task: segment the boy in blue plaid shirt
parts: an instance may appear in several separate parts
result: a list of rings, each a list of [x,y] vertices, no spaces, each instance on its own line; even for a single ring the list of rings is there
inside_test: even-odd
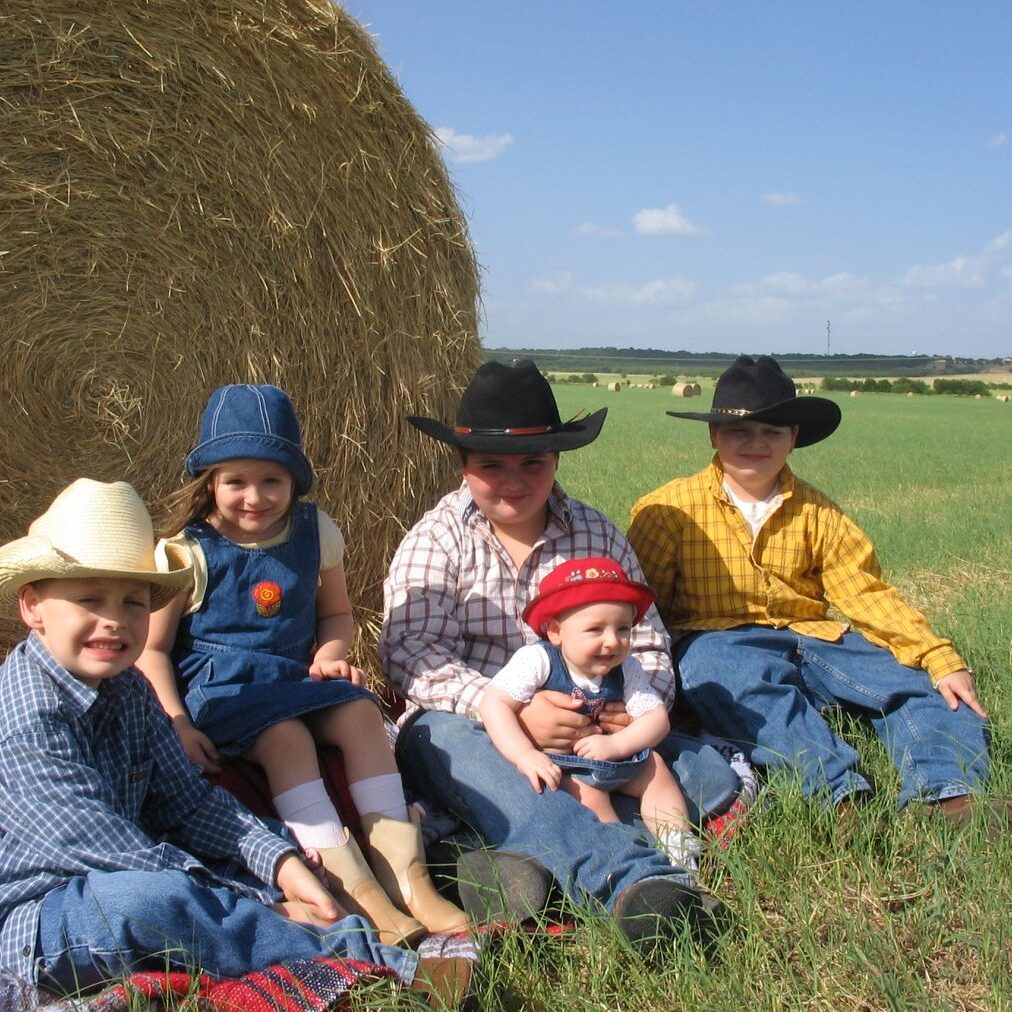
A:
[[[378,943],[366,920],[346,916],[292,846],[240,806],[228,793],[205,782],[189,761],[147,681],[132,667],[146,641],[149,613],[187,586],[191,572],[179,566],[156,572],[150,516],[131,485],[80,479],[64,490],[25,536],[0,548],[0,603],[15,602],[30,633],[0,667],[0,969],[52,990],[72,992],[148,967],[175,966],[232,978],[283,960],[336,956],[387,966],[408,983],[419,965],[417,954]],[[439,969],[427,965],[420,977],[439,976]]]

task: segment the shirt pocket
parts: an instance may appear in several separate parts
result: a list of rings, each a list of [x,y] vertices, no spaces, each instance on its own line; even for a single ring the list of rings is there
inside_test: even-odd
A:
[[[138,822],[143,805],[150,788],[154,762],[152,758],[144,760],[135,760],[129,763],[124,773],[121,791],[121,800],[124,816],[132,821]]]

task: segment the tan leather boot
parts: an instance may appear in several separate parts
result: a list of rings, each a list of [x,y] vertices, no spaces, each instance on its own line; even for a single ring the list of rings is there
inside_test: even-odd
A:
[[[472,960],[461,957],[429,957],[420,959],[414,979],[409,989],[424,994],[430,1006],[437,1009],[457,1008],[469,993],[473,964]]]
[[[360,821],[366,838],[370,862],[378,880],[395,905],[420,921],[430,932],[447,933],[458,932],[468,929],[468,918],[464,912],[439,895],[429,875],[425,861],[423,840],[417,822],[417,813],[411,811],[412,822],[404,822],[375,813],[364,815]]]
[[[426,926],[397,909],[374,875],[355,841],[345,828],[347,843],[340,847],[319,848],[318,852],[335,899],[350,912],[367,918],[375,928],[381,943],[398,946],[414,943],[427,933]]]

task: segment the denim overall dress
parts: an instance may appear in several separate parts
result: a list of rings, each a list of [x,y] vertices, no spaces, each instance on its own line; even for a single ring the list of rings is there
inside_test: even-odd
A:
[[[265,548],[245,548],[227,539],[203,521],[185,527],[186,534],[201,545],[207,564],[207,589],[199,610],[181,618],[173,654],[181,696],[195,726],[208,735],[225,758],[242,755],[265,729],[284,720],[360,698],[377,699],[369,691],[341,678],[315,682],[307,675],[315,644],[316,604],[320,559],[320,547],[316,506],[299,501],[292,512],[289,536],[284,543]]]
[[[604,678],[596,691],[589,690],[575,684],[559,648],[545,640],[537,644],[544,649],[550,661],[549,674],[541,689],[564,692],[584,702],[579,712],[589,715],[596,724],[605,703],[624,701],[624,680],[621,666],[614,667]],[[611,791],[625,784],[639,773],[648,761],[651,749],[644,749],[625,760],[616,761],[585,758],[572,754],[546,753],[564,772],[587,785],[603,791]]]

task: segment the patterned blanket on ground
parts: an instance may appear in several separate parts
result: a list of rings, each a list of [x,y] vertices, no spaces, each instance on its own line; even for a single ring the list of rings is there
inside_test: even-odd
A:
[[[395,974],[389,968],[359,961],[330,958],[294,960],[249,973],[236,980],[220,980],[204,975],[196,977],[186,972],[138,972],[121,983],[89,997],[61,999],[41,993],[21,978],[0,974],[0,1012],[121,1012],[141,1008],[179,1008],[186,999],[186,1007],[203,1012],[323,1012],[341,1008],[351,989],[358,984],[384,979],[395,979]],[[419,957],[454,956],[477,959],[480,942],[466,936],[430,935],[418,945]]]

